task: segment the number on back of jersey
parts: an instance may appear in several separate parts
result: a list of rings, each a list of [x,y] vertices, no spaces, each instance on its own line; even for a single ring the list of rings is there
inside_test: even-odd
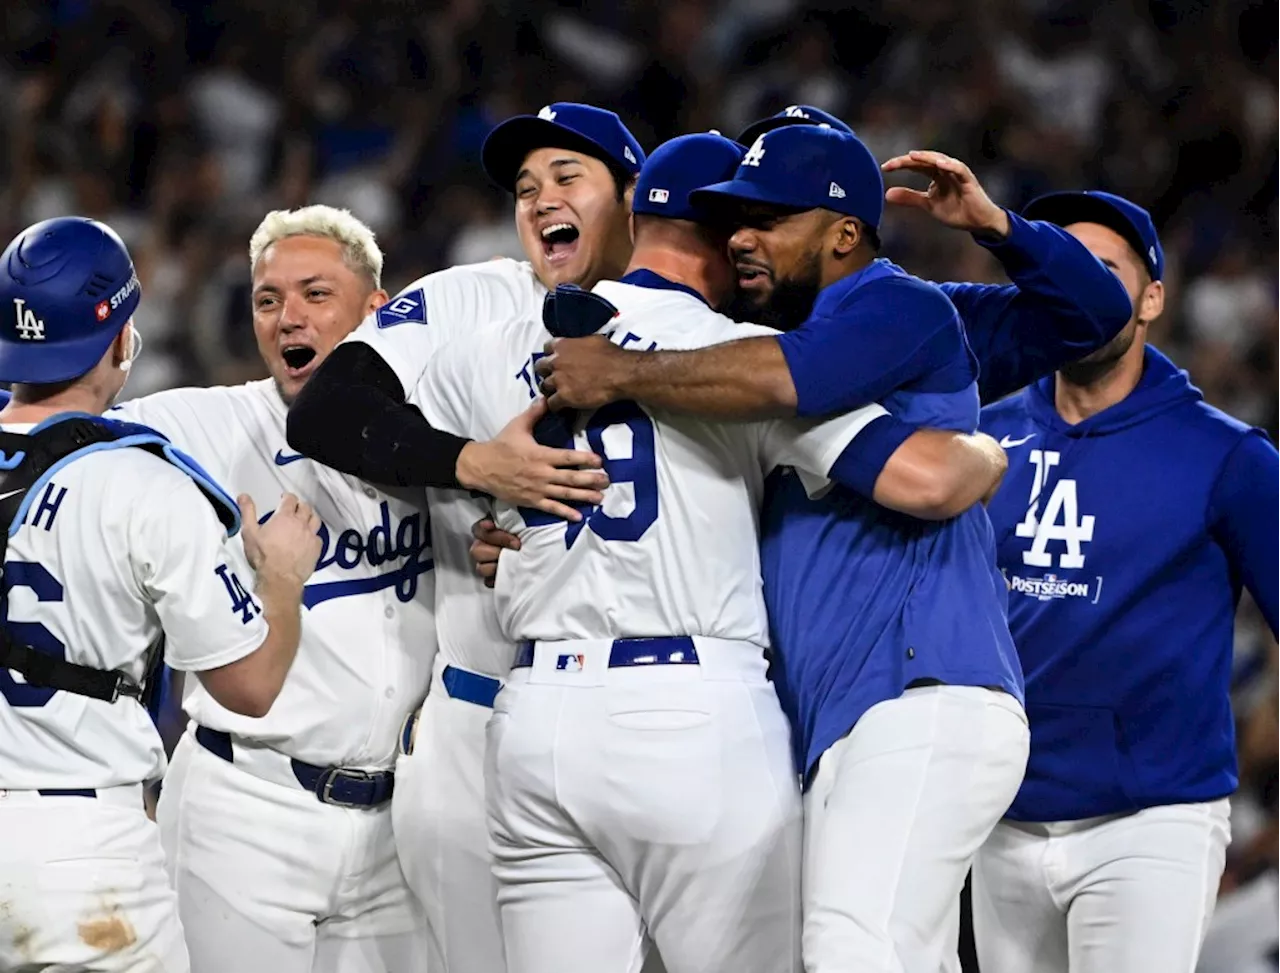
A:
[[[261,614],[261,608],[233,571],[225,564],[221,564],[215,570],[222,581],[232,603],[232,611],[240,614],[242,623],[247,625],[256,616]]]

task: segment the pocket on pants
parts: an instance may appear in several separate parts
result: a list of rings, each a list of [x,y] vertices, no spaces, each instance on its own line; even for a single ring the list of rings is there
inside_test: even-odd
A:
[[[634,840],[669,845],[686,845],[706,842],[720,817],[721,787],[720,733],[708,690],[699,684],[690,686],[665,686],[657,693],[621,693],[610,700],[607,723],[599,743],[603,772],[603,805],[610,807],[620,827]]]

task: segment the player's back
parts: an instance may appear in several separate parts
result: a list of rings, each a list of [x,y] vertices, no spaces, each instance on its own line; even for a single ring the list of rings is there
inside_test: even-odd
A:
[[[773,466],[794,462],[826,470],[861,426],[881,410],[819,424],[798,422],[712,423],[619,401],[595,412],[575,437],[578,446],[602,455],[611,482],[601,506],[582,510],[583,521],[572,524],[534,511],[498,506],[498,525],[521,536],[521,551],[504,557],[496,588],[497,610],[508,636],[514,639],[608,638],[698,635],[768,644],[758,553],[758,517],[765,475]],[[620,311],[603,332],[621,347],[639,350],[700,347],[766,331],[734,324],[689,291],[607,281],[595,289]],[[469,350],[470,362],[460,367],[476,376],[475,384],[455,400],[446,423],[480,438],[493,435],[533,396],[532,365],[548,335],[540,321],[524,318],[505,325],[501,341]],[[447,349],[437,366],[444,372],[457,371],[448,359],[460,357],[458,349]],[[455,387],[467,381],[455,373],[442,384]]]
[[[5,623],[10,634],[38,650],[93,668],[122,671],[137,683],[143,679],[151,650],[163,633],[153,601],[187,578],[161,575],[151,553],[164,545],[162,533],[184,519],[190,530],[223,531],[215,515],[189,478],[157,457],[133,447],[95,452],[69,461],[28,495],[24,523],[10,539],[4,564]],[[18,789],[111,787],[159,777],[165,765],[162,743],[144,707],[126,697],[111,703],[67,692],[29,686],[11,672],[0,669],[0,788]],[[9,426],[7,432],[25,433],[29,427]]]

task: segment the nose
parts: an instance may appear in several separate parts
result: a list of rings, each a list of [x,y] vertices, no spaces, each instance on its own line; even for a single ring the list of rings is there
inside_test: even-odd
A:
[[[289,332],[305,326],[307,318],[307,302],[302,294],[290,292],[284,296],[279,323],[281,330]]]
[[[559,209],[563,201],[558,187],[551,185],[539,191],[536,201],[535,212],[539,218]]]
[[[737,257],[744,254],[750,254],[757,249],[758,241],[753,231],[746,227],[740,227],[732,234],[729,240],[729,250],[732,257]]]

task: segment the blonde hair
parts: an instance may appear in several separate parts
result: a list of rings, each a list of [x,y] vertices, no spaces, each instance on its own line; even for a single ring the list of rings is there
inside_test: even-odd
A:
[[[249,244],[250,265],[252,270],[268,247],[286,238],[298,236],[312,236],[330,239],[341,245],[344,262],[355,272],[367,276],[372,282],[375,289],[380,288],[383,257],[372,230],[348,210],[317,204],[293,210],[276,210],[269,212],[252,235]]]

